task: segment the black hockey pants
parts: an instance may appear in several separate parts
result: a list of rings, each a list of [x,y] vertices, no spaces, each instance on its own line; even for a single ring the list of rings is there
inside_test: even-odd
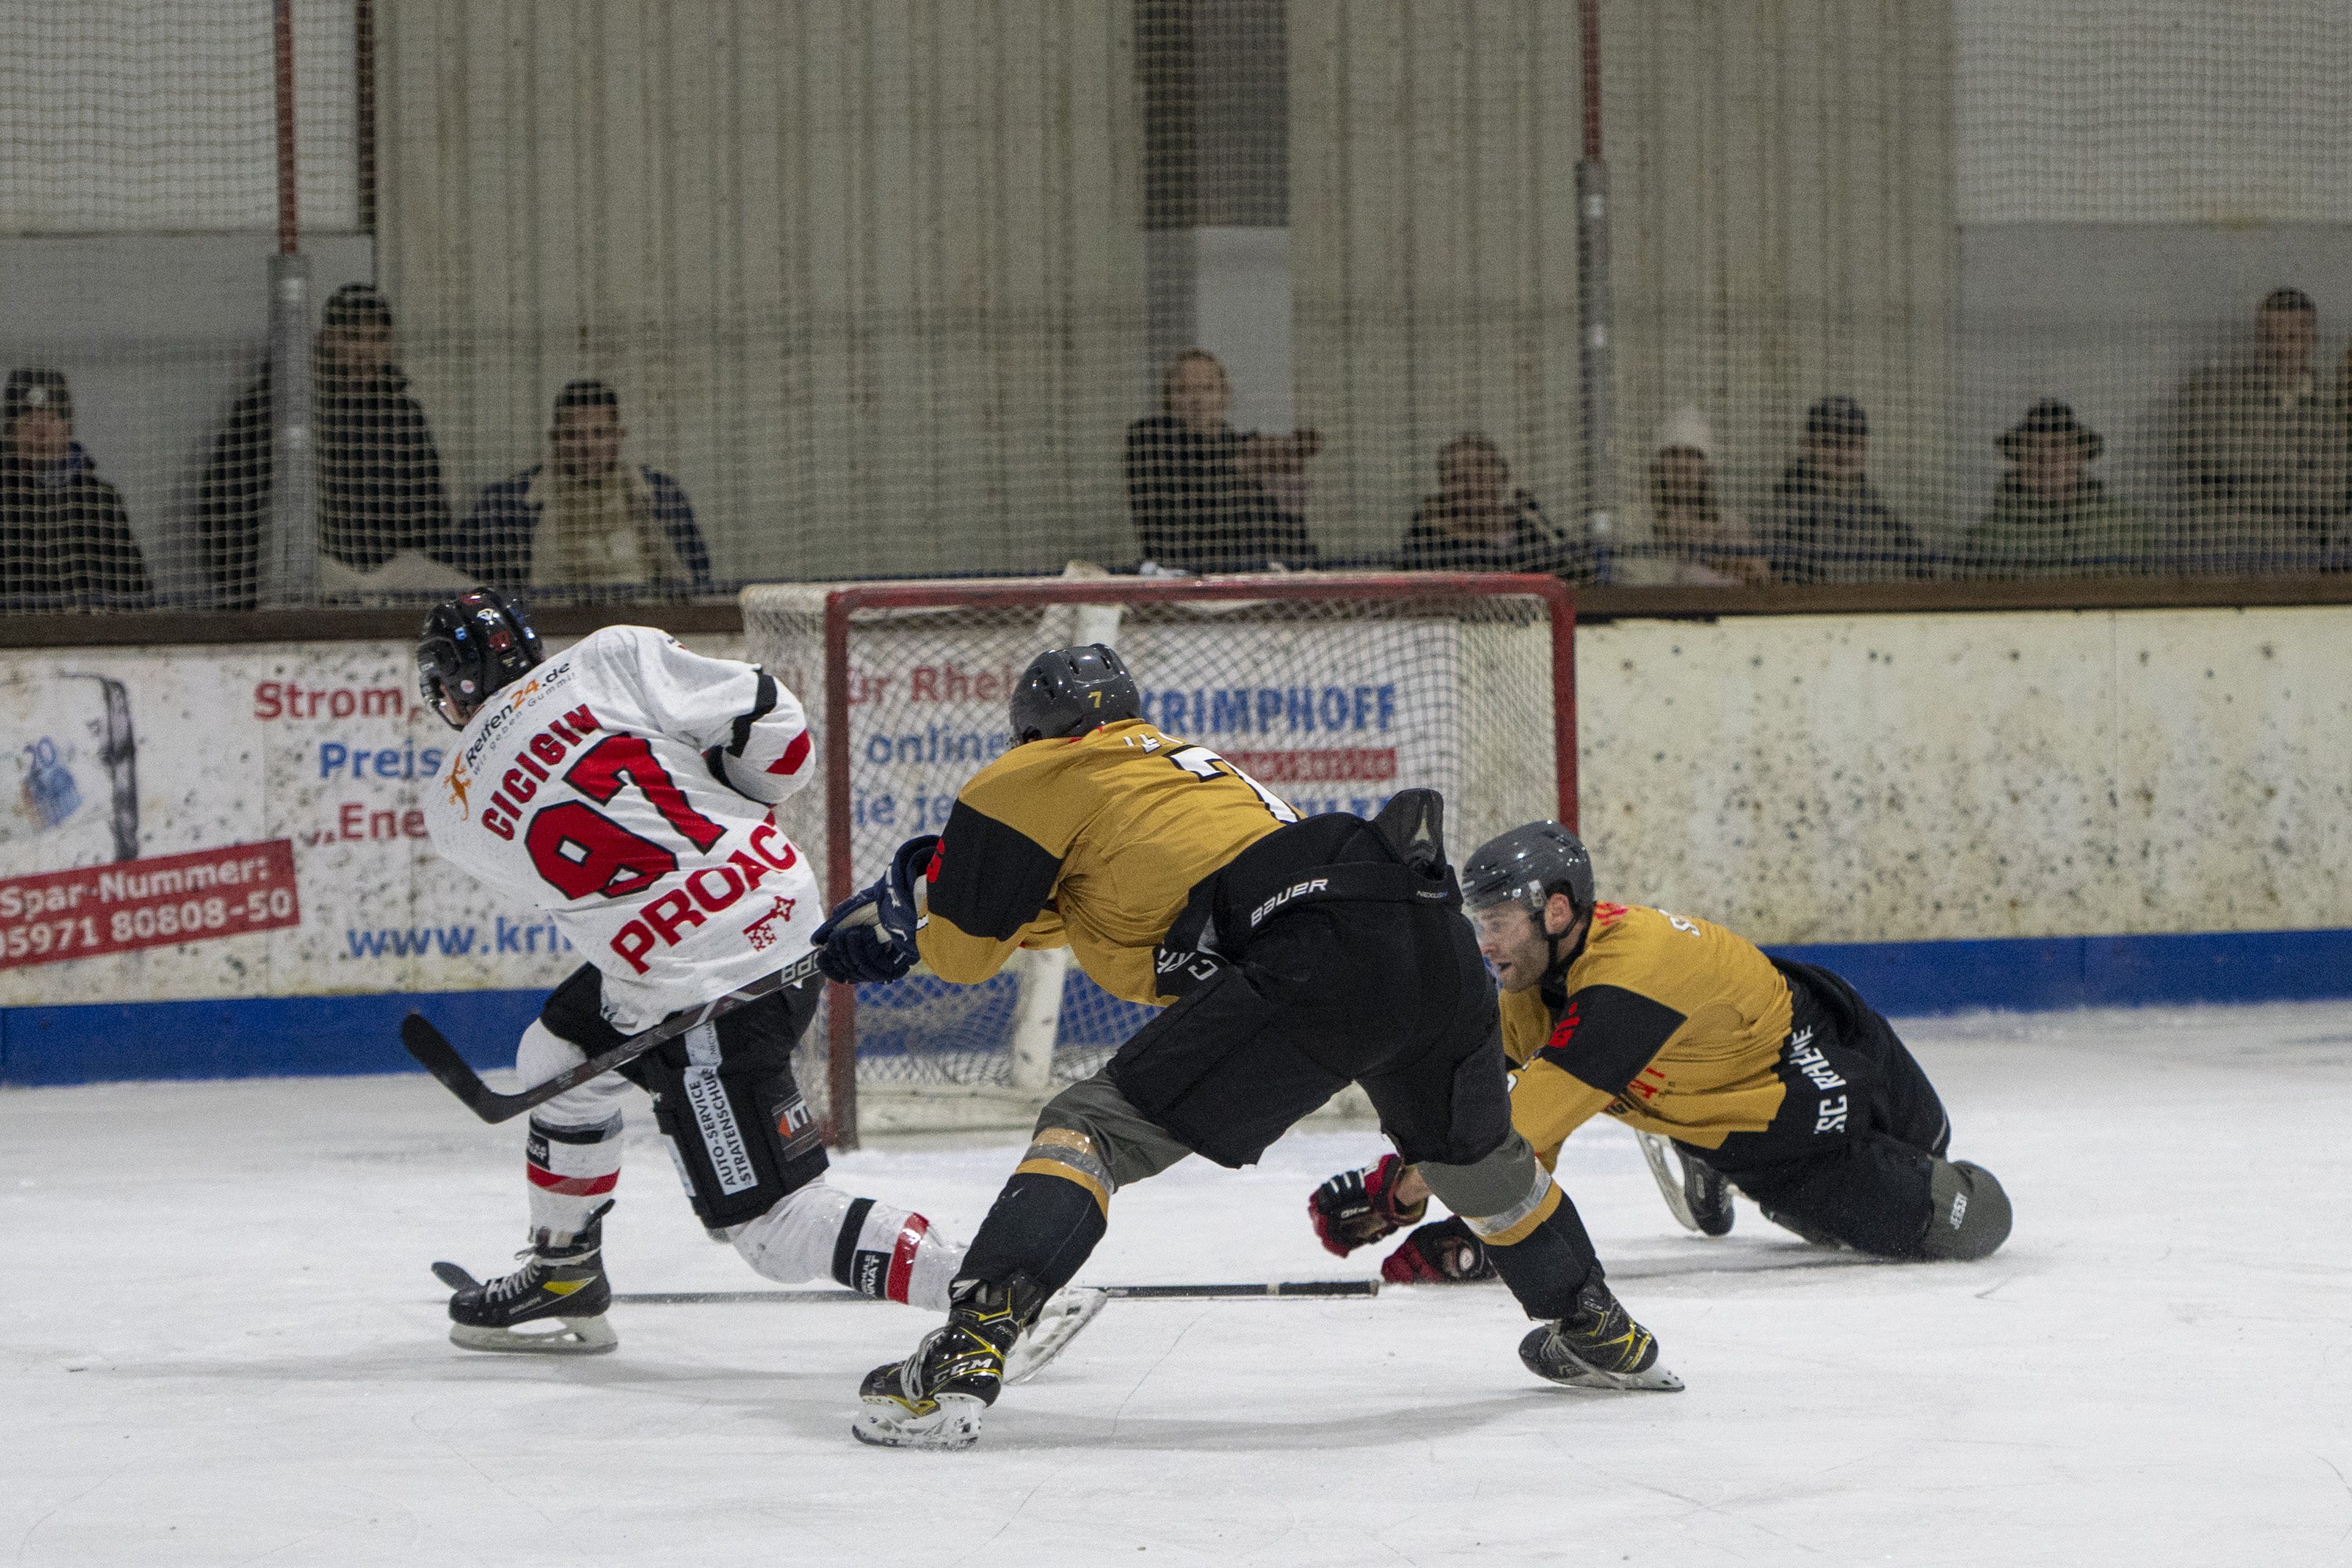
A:
[[[791,1058],[794,1048],[815,1012],[821,982],[814,981],[762,996],[626,1063],[616,1071],[654,1096],[656,1125],[672,1141],[697,1217],[714,1230],[756,1219],[782,1197],[824,1175],[828,1162],[820,1131],[796,1084]],[[593,1057],[625,1039],[602,1015],[602,974],[592,965],[583,965],[550,994],[541,1015],[547,1029]]]
[[[1934,1172],[1950,1140],[1949,1120],[1931,1083],[1892,1027],[1840,976],[1816,966],[1775,959],[1792,993],[1792,1024],[1777,1068],[1788,1090],[1770,1128],[1730,1134],[1717,1150],[1690,1147],[1687,1152],[1725,1175],[1776,1221],[1811,1238],[1834,1240],[1882,1257],[1917,1257],[1928,1222]]]

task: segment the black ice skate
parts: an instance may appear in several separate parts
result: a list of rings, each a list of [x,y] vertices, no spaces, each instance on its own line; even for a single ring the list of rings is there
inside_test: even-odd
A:
[[[951,1306],[947,1324],[927,1335],[908,1359],[879,1367],[867,1374],[859,1390],[863,1407],[851,1429],[857,1440],[876,1446],[956,1449],[971,1447],[979,1439],[982,1412],[994,1402],[1003,1383],[1005,1358],[1039,1305],[1039,1292],[1025,1275],[1017,1274],[1002,1284],[960,1279],[950,1287]]]
[[[517,1271],[457,1291],[449,1301],[452,1342],[467,1349],[490,1352],[570,1354],[601,1353],[614,1349],[618,1341],[606,1318],[612,1293],[601,1262],[601,1220],[610,1202],[593,1211],[583,1226],[561,1246],[552,1245],[544,1230],[533,1247],[518,1255],[526,1261]],[[549,1325],[531,1331],[519,1331],[525,1323]]]
[[[1685,1228],[1711,1237],[1726,1236],[1733,1227],[1735,1215],[1729,1184],[1725,1177],[1668,1141],[1648,1132],[1635,1134],[1648,1164],[1672,1214]],[[1680,1174],[1669,1167],[1670,1155]]]
[[[1520,1360],[1531,1372],[1552,1382],[1584,1388],[1668,1392],[1683,1390],[1684,1384],[1660,1363],[1654,1336],[1629,1316],[1601,1279],[1590,1279],[1579,1291],[1573,1314],[1529,1331],[1519,1346]]]

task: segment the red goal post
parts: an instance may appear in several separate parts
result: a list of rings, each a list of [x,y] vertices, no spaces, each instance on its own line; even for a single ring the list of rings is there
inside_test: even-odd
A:
[[[904,837],[938,829],[960,784],[1010,745],[1004,708],[1013,676],[1042,648],[1097,640],[1118,647],[1143,693],[1147,718],[1186,741],[1209,745],[1307,813],[1345,809],[1370,816],[1397,788],[1428,784],[1446,795],[1448,847],[1457,859],[1491,834],[1537,816],[1577,822],[1572,598],[1559,579],[1537,574],[1308,573],[1184,579],[1110,576],[751,585],[741,595],[749,652],[807,706],[824,762],[820,781],[777,813],[835,903],[877,875]],[[1150,1012],[1101,994],[1059,954],[1027,954],[987,987],[956,987],[919,975],[888,988],[831,986],[801,1073],[836,1146],[855,1147],[862,1111],[868,1126],[1021,1125],[1055,1084],[1089,1073]]]

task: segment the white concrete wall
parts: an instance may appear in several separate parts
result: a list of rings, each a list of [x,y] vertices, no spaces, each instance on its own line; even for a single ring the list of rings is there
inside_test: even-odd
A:
[[[1843,942],[2352,927],[2352,606],[2288,608],[1727,619],[1717,624],[1631,622],[1580,629],[1578,646],[1582,823],[1604,895],[1706,915],[1759,942]]]

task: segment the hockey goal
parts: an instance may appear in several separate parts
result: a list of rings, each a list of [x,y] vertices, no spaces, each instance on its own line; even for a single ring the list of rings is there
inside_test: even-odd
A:
[[[1066,577],[751,586],[741,595],[750,653],[806,704],[823,752],[822,779],[778,813],[835,903],[877,875],[904,837],[940,830],[959,786],[1010,744],[1005,707],[1013,680],[1039,650],[1085,641],[1115,645],[1138,681],[1148,719],[1170,732],[1213,748],[1306,813],[1374,814],[1396,789],[1424,784],[1444,795],[1448,846],[1457,859],[1487,837],[1528,819],[1576,820],[1571,599],[1562,583],[1547,575],[1308,574],[1195,579],[1076,575]],[[1057,952],[1024,952],[992,983],[965,988],[918,973],[890,987],[832,987],[802,1064],[802,1080],[837,1146],[855,1147],[859,1129],[1023,1125],[1055,1085],[1091,1074],[1152,1012],[1110,996]]]

